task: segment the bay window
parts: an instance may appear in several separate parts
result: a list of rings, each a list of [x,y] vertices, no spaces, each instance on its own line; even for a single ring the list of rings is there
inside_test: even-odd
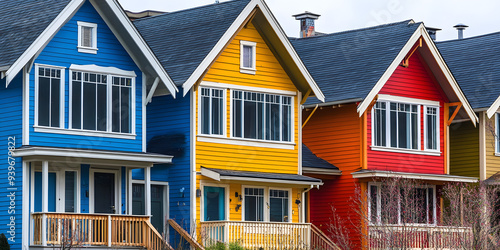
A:
[[[63,107],[63,101],[62,94],[64,90],[63,84],[64,82],[64,70],[60,68],[56,68],[48,66],[37,66],[36,73],[36,87],[37,91],[36,100],[36,115],[37,121],[35,125],[49,127],[61,127],[63,122],[63,117],[62,113]]]
[[[274,141],[290,142],[292,133],[292,97],[279,95],[253,92],[236,90],[232,90],[232,102],[233,137]]]

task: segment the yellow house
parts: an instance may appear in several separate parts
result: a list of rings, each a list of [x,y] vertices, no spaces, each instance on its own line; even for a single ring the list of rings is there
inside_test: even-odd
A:
[[[162,15],[135,21],[140,31],[157,55],[174,82],[183,89],[183,97],[171,98],[164,102],[178,113],[163,112],[162,116],[170,118],[170,122],[186,122],[179,118],[183,109],[189,111],[189,164],[182,169],[190,168],[190,230],[199,242],[208,245],[216,241],[237,242],[251,248],[309,247],[311,240],[311,226],[306,220],[305,193],[322,185],[321,180],[302,175],[301,156],[302,144],[301,140],[302,128],[301,105],[309,96],[324,101],[324,96],[298,56],[290,42],[263,0],[239,0],[219,3]],[[152,106],[163,101],[154,96]],[[172,169],[182,164],[174,161]],[[186,203],[179,201],[179,208]]]

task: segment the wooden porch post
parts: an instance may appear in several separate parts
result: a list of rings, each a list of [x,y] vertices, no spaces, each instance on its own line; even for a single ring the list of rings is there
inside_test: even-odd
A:
[[[145,188],[145,214],[149,216],[151,215],[151,167],[146,167],[144,170]]]
[[[46,213],[48,212],[48,161],[43,161],[42,164],[42,212],[44,213],[42,219],[42,244],[43,246],[47,246],[47,217]]]

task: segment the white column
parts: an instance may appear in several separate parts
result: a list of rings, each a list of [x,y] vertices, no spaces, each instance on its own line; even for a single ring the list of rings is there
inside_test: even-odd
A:
[[[42,210],[43,214],[48,212],[48,161],[43,161],[42,164]],[[46,239],[47,234],[46,229],[47,231],[47,221],[46,214],[44,214],[42,220],[42,245],[45,246],[47,245],[47,237]]]
[[[23,160],[22,165],[23,169],[22,170],[23,177],[22,188],[22,226],[23,224],[22,231],[22,249],[29,249],[29,222],[30,218],[29,209],[29,202],[30,192],[29,177],[30,173],[29,168],[29,163]]]
[[[133,192],[132,185],[132,170],[131,168],[127,168],[126,172],[127,174],[127,186],[126,184],[127,190],[127,207],[128,215],[132,215],[133,213],[132,208],[133,210],[132,201],[132,190]]]
[[[147,215],[151,215],[151,167],[146,167],[144,170],[145,188],[145,214]]]

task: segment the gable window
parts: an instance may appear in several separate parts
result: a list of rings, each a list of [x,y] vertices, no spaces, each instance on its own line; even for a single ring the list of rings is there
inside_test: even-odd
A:
[[[64,70],[60,68],[45,66],[37,66],[35,71],[36,73],[36,93],[37,91],[36,100],[36,120],[35,124],[39,126],[52,127],[62,127],[64,119],[63,114],[64,98],[63,100],[64,88]]]
[[[200,102],[200,128],[201,134],[214,135],[224,135],[224,109],[225,105],[224,100],[224,95],[225,91],[221,89],[210,88],[202,87],[200,90],[201,99]]]
[[[255,74],[256,68],[256,43],[254,42],[240,40],[240,72],[242,73]]]
[[[233,90],[232,94],[233,102],[233,111],[232,115],[233,123],[233,137],[274,141],[290,142],[292,130],[292,97],[279,95]]]
[[[436,195],[434,186],[419,186],[410,188],[400,187],[395,189],[399,191],[394,191],[394,187],[387,187],[380,183],[370,183],[368,191],[369,193],[369,216],[371,224],[390,224],[394,225],[409,224],[435,224],[436,213],[435,200]]]
[[[426,107],[428,106],[424,107],[425,115],[424,119],[425,133],[425,149],[428,150],[438,150],[439,148],[439,132],[438,125],[439,109],[436,107]]]
[[[105,74],[77,71],[73,71],[70,91],[70,117],[70,127],[74,129],[94,131],[124,133],[132,133],[133,121],[132,113],[134,105],[133,101],[134,91],[134,78]]]
[[[93,23],[83,22],[79,21],[77,22],[78,26],[78,50],[79,52],[96,54],[97,52],[97,24]]]

